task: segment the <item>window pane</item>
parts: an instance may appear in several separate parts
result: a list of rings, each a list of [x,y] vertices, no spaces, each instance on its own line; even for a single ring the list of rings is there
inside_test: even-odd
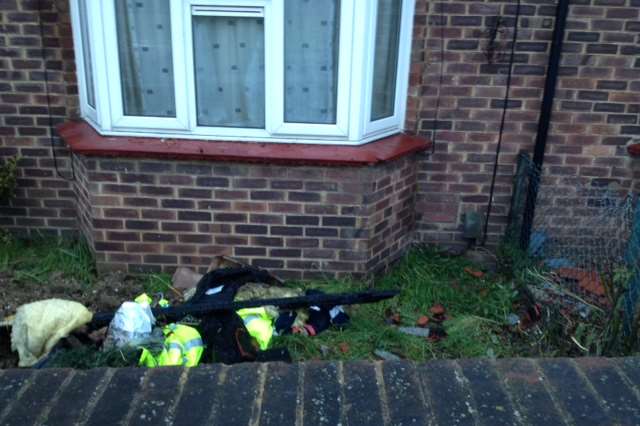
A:
[[[378,0],[378,9],[375,48],[371,119],[373,121],[388,117],[393,116],[395,103],[400,28],[402,0]]]
[[[79,2],[80,26],[83,56],[84,73],[87,96],[87,101],[90,106],[95,108],[95,93],[92,63],[92,54],[89,41],[88,24],[88,19],[85,0],[80,0]]]
[[[116,13],[120,67],[122,85],[124,114],[130,116],[143,116],[176,117],[173,72],[173,63],[171,47],[170,1],[146,0],[116,0]]]
[[[285,0],[285,122],[332,124],[336,123],[338,76],[340,0],[317,0],[311,1]]]
[[[207,126],[257,128],[265,128],[265,74],[264,25],[263,18],[258,18],[211,16],[193,16],[193,27],[197,114],[198,125]]]

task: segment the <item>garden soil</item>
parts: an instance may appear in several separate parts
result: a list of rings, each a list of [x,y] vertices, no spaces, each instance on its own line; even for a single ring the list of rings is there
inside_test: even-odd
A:
[[[133,299],[144,291],[142,283],[132,277],[119,273],[113,273],[104,276],[89,285],[73,279],[66,278],[60,274],[52,274],[47,283],[42,283],[16,279],[10,274],[0,274],[0,322],[4,318],[15,314],[17,307],[27,303],[52,298],[57,298],[75,301],[81,303],[93,312],[104,312],[115,311],[125,301]],[[10,335],[10,327],[0,327],[0,369],[17,367],[17,354],[11,352]]]

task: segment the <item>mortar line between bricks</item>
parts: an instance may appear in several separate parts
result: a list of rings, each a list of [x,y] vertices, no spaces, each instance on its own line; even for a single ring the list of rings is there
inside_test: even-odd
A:
[[[127,425],[131,423],[131,420],[138,406],[143,398],[144,391],[150,379],[150,373],[151,369],[145,369],[145,371],[143,372],[141,384],[135,393],[130,405],[128,411],[121,424],[123,425]]]
[[[217,424],[216,419],[217,414],[218,410],[219,398],[214,398],[213,402],[210,409],[208,418],[206,424],[213,425]],[[229,366],[222,364],[220,371],[217,378],[218,383],[217,384],[219,389],[222,389],[228,375]]]
[[[298,363],[298,379],[296,397],[296,413],[295,426],[303,426],[304,422],[304,404],[305,396],[304,392],[305,370],[306,364]]]
[[[376,378],[376,382],[378,390],[378,396],[381,403],[381,409],[384,425],[391,425],[391,419],[390,415],[388,402],[388,398],[385,387],[385,383],[383,374],[382,369],[382,363],[378,361],[374,362],[374,369]]]
[[[535,372],[540,376],[543,387],[549,396],[556,410],[564,422],[564,423],[568,425],[577,424],[572,417],[564,408],[561,403],[557,400],[556,395],[551,386],[549,381],[540,367],[536,360],[528,360],[533,366]]]
[[[76,422],[76,425],[81,425],[86,423],[90,417],[97,404],[102,397],[116,370],[114,369],[107,369],[100,382],[96,386],[96,390],[92,396],[89,400],[85,408],[79,417],[82,421]]]
[[[619,368],[618,364],[615,362],[611,362],[611,363],[613,367],[614,371],[616,371],[625,383],[630,387],[636,398],[640,403],[640,391],[638,388],[629,377],[625,374],[623,370]]]
[[[9,403],[4,409],[5,410],[0,411],[0,424],[4,424],[2,422],[7,415],[11,410],[13,406],[20,398],[32,385],[34,380],[35,380],[34,376],[37,374],[30,370],[28,378],[25,381],[21,386],[12,402]]]
[[[262,363],[258,369],[257,395],[252,410],[251,420],[249,421],[249,425],[258,426],[260,422],[262,405],[267,373],[268,365],[267,363]]]
[[[468,409],[470,413],[474,420],[474,423],[477,425],[481,424],[478,417],[479,412],[477,408],[477,402],[473,390],[469,384],[469,380],[464,374],[461,367],[456,360],[452,361],[454,374],[459,381],[464,390],[468,390],[471,401],[472,406],[468,405]]]
[[[35,424],[44,424],[49,413],[59,400],[62,394],[66,388],[76,375],[76,371],[72,369],[57,389],[56,389],[52,399],[47,402],[42,412],[38,418],[35,422]],[[63,370],[59,370],[60,372]]]
[[[600,405],[601,408],[609,415],[610,410],[606,401],[602,398],[597,390],[584,372],[577,363],[575,363],[574,359],[569,359],[568,361],[572,366],[578,375],[582,378],[593,395]]]
[[[423,380],[423,376],[419,373],[417,364],[412,362],[414,372],[417,379],[418,386],[426,409],[427,407],[431,408],[430,412],[431,416],[427,421],[429,426],[435,426],[435,415],[433,411],[434,404],[431,396],[431,392],[427,385]]]
[[[507,399],[510,403],[513,409],[514,418],[515,418],[519,425],[526,426],[526,425],[522,416],[521,410],[519,410],[516,402],[507,388],[501,376],[500,371],[497,367],[497,360],[492,358],[491,362],[493,365],[494,370],[497,377],[497,383],[500,388],[505,394]]]
[[[348,410],[346,396],[344,386],[344,364],[342,360],[337,363],[337,376],[338,382],[340,386],[340,423],[343,425],[347,425],[347,408]]]
[[[514,409],[518,409],[521,414],[521,419],[522,417],[523,424],[527,425],[528,412],[525,407],[520,404],[517,399],[515,400],[514,401]],[[500,377],[500,378],[503,383],[504,387],[509,395],[513,394],[514,392],[513,388],[509,385],[506,377]]]
[[[183,368],[183,370],[178,381],[176,392],[177,394],[175,398],[173,398],[171,405],[167,409],[166,418],[167,416],[166,423],[169,424],[173,424],[175,416],[175,411],[181,399],[182,399],[183,393],[188,376],[189,368]]]

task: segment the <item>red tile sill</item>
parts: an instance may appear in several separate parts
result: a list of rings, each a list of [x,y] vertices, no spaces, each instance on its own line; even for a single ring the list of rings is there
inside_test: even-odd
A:
[[[150,138],[146,137],[102,136],[84,121],[65,122],[58,127],[58,132],[74,153],[90,156],[125,157],[209,161],[226,161],[277,164],[302,165],[349,166],[374,165],[426,150],[430,147],[430,142],[421,137],[403,134],[399,134],[359,146],[345,146],[310,144],[269,143]]]

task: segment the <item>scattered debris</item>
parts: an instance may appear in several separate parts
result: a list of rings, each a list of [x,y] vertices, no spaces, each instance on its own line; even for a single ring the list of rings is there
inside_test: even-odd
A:
[[[401,319],[401,315],[397,312],[395,312],[390,309],[386,309],[385,312],[385,320],[387,324],[393,325],[397,325],[401,324],[402,320]]]
[[[319,349],[321,354],[323,357],[327,357],[330,353],[330,348],[326,345],[320,345]]]
[[[402,333],[414,336],[421,337],[429,337],[430,333],[430,328],[410,327],[398,327],[398,331]]]
[[[498,268],[498,260],[495,254],[485,248],[479,247],[474,248],[466,251],[463,256],[466,260],[467,259],[473,263],[482,267],[482,269],[492,272],[496,272]]]
[[[145,292],[133,298],[123,291],[124,301],[115,312],[92,313],[80,303],[61,300],[47,300],[20,306],[14,319],[6,317],[1,320],[8,330],[13,324],[12,347],[20,353],[20,366],[48,367],[52,359],[67,351],[97,350],[109,354],[137,351],[140,366],[152,367],[177,365],[190,367],[203,362],[218,362],[231,363],[253,361],[292,361],[287,348],[270,348],[273,335],[298,332],[307,336],[314,336],[331,327],[345,327],[351,319],[342,305],[372,303],[396,296],[397,291],[366,291],[348,294],[326,294],[318,290],[301,290],[278,286],[282,281],[263,270],[242,265],[227,258],[218,258],[212,263],[211,268],[218,268],[201,275],[188,268],[179,268],[174,275],[171,286],[166,287],[176,295],[173,305],[161,292],[149,297]],[[90,355],[96,361],[113,360],[113,356]],[[348,343],[342,343],[338,348],[344,353],[349,351]],[[131,356],[123,356],[123,362],[130,364]],[[56,304],[57,311],[51,311]]]
[[[95,330],[92,332],[88,334],[88,337],[92,342],[98,346],[102,344],[106,338],[108,329],[108,327],[102,327],[102,328]]]
[[[191,288],[195,288],[198,282],[199,282],[203,275],[198,273],[190,268],[182,267],[178,267],[174,273],[172,277],[172,286],[183,294]]]
[[[11,316],[4,318],[0,321],[0,327],[11,327],[15,318],[15,315],[11,315]]]
[[[510,313],[506,318],[506,322],[511,326],[517,326],[520,322],[520,317],[514,313]]]
[[[479,279],[484,277],[484,272],[470,268],[471,267],[466,267],[463,271],[475,278],[477,278]]]
[[[447,333],[443,327],[432,327],[429,334],[428,339],[430,342],[434,343],[438,342],[446,337],[447,337]]]
[[[153,328],[156,322],[155,318],[151,310],[149,303],[128,302],[124,302],[116,312],[110,323],[104,345],[105,349],[121,348],[127,346],[135,347],[146,344],[152,337]]]
[[[139,362],[139,365],[153,368],[167,366],[173,366],[194,367],[198,365],[203,354],[204,350],[204,343],[199,333],[195,328],[179,324],[170,324],[164,327],[162,331],[165,337],[160,353],[156,357],[148,347],[143,347]]]
[[[374,351],[374,355],[380,359],[387,361],[401,361],[402,358],[401,358],[397,355],[387,351],[379,349],[378,349]]]
[[[419,317],[416,323],[416,326],[424,328],[425,327],[428,325],[430,320],[429,317],[422,315],[424,316]]]
[[[446,315],[446,311],[445,307],[441,304],[435,304],[430,308],[430,312],[432,315],[431,319],[435,322],[441,323],[447,319]]]
[[[67,336],[73,330],[90,322],[92,317],[91,312],[80,303],[59,299],[49,299],[27,304],[18,308],[12,325],[11,344],[12,350],[17,351],[20,359],[19,367],[28,367],[34,365],[38,360],[47,355],[60,339]]]
[[[577,282],[577,283],[581,289],[597,297],[605,297],[605,289],[597,272],[593,271],[576,268],[560,268],[555,271],[559,277],[565,280]]]

